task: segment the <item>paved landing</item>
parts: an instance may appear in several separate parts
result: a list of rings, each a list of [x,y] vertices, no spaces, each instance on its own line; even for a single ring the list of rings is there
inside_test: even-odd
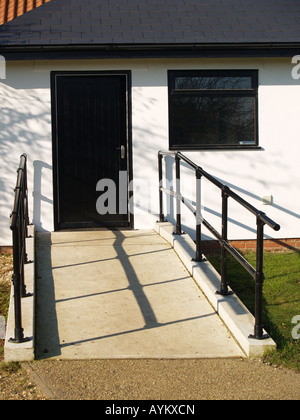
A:
[[[36,293],[36,358],[41,359],[53,358],[66,359],[162,358],[195,358],[238,357],[243,356],[242,351],[187,271],[169,244],[152,230],[96,230],[88,231],[45,233],[38,233],[36,241],[37,288]]]

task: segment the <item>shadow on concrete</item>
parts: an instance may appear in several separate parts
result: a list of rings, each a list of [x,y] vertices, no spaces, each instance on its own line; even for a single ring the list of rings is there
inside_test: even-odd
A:
[[[100,259],[96,261],[82,262],[75,264],[60,266],[52,266],[51,249],[52,244],[51,237],[51,233],[42,233],[43,242],[39,241],[41,234],[37,235],[36,253],[37,257],[37,293],[36,316],[36,359],[45,359],[55,357],[61,355],[61,348],[79,343],[80,342],[76,342],[60,344],[57,315],[56,310],[56,304],[69,299],[57,300],[55,296],[55,286],[54,282],[53,271],[68,266],[76,266],[89,265],[98,262],[108,261],[110,259]],[[145,321],[145,325],[142,329],[130,330],[119,333],[111,334],[79,341],[82,342],[93,341],[117,335],[121,335],[139,331],[143,329],[155,328],[162,325],[157,321],[155,314],[139,280],[126,252],[122,247],[125,237],[120,230],[111,230],[116,236],[116,240],[112,246],[117,253],[116,257],[111,258],[111,260],[118,259],[121,263],[129,283],[127,288],[98,293],[98,295],[102,294],[118,292],[125,290],[131,290],[138,304]],[[81,299],[92,295],[86,295],[70,299]],[[163,250],[149,252],[149,254],[156,252],[163,252]],[[68,241],[64,243],[68,246]],[[177,322],[182,322],[186,320],[181,320]],[[84,240],[83,242],[89,242]]]
[[[241,355],[240,350],[228,334],[215,312],[204,297],[199,300],[201,292],[169,245],[153,232],[148,236],[148,231],[131,233],[107,229],[106,236],[90,232],[65,233],[59,232],[54,234],[42,232],[37,234],[36,250],[37,270],[36,337],[36,359],[61,358],[91,358],[157,357],[161,354],[172,357],[183,356],[192,357],[201,351],[207,355],[211,349],[211,343],[217,342],[214,355],[222,354],[223,341],[232,341],[228,355],[233,356]],[[204,338],[199,339],[201,332]]]
[[[59,356],[61,353],[58,329],[58,325],[56,309],[55,290],[54,280],[52,268],[51,251],[51,233],[43,233],[43,246],[40,242],[41,237],[39,233],[36,236],[36,296],[35,319],[35,324],[36,344],[35,353],[36,359],[47,359],[47,358]]]

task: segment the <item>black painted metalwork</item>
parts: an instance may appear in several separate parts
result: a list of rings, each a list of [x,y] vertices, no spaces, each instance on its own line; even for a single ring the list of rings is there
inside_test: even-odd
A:
[[[27,175],[27,156],[23,153],[20,158],[20,163],[17,172],[17,178],[14,201],[13,210],[11,214],[11,222],[10,229],[12,230],[13,248],[13,277],[12,275],[14,298],[15,324],[15,337],[10,339],[11,342],[20,343],[30,340],[24,337],[24,331],[22,327],[22,321],[21,300],[31,295],[26,293],[26,288],[24,276],[24,264],[28,262],[26,251],[26,239],[28,236],[28,227],[29,223],[28,210]]]
[[[232,255],[254,279],[256,283],[255,304],[255,322],[254,333],[248,336],[260,340],[268,337],[263,333],[262,318],[262,305],[263,301],[262,296],[264,276],[263,269],[263,245],[264,225],[267,225],[276,231],[280,231],[280,226],[266,215],[265,213],[261,212],[210,174],[204,170],[180,152],[159,151],[158,156],[159,178],[159,203],[160,213],[159,220],[162,222],[166,221],[163,209],[163,193],[173,196],[177,200],[176,215],[176,234],[181,234],[182,230],[181,221],[180,207],[178,203],[184,203],[188,209],[192,212],[196,220],[196,250],[195,261],[202,262],[204,258],[201,245],[201,225],[205,226],[216,238],[219,242],[221,246],[221,280],[220,291],[215,292],[221,295],[226,296],[234,293],[228,288],[227,269],[227,257],[228,253]],[[228,241],[228,201],[229,197],[233,199],[256,217],[257,223],[257,244],[256,267],[254,268]],[[221,234],[206,220],[201,216],[201,180],[203,176],[221,190],[222,200],[222,232]],[[180,165],[181,161],[184,162],[195,171],[196,177],[196,210],[186,198],[181,195],[181,188]],[[176,192],[163,187],[163,175],[162,162],[164,156],[174,156],[176,165]]]

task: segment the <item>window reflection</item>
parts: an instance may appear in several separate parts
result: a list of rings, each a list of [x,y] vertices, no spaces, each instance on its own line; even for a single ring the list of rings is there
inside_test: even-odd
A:
[[[202,77],[193,76],[189,77],[175,77],[175,89],[178,90],[227,90],[231,90],[252,89],[252,81],[251,77]]]
[[[175,144],[196,144],[200,142],[201,144],[214,145],[222,144],[227,145],[238,145],[242,142],[247,142],[247,144],[255,144],[254,131],[254,119],[255,103],[253,98],[236,97],[222,98],[200,97],[202,98],[181,98],[174,99],[173,105],[172,122],[171,120],[173,139]]]
[[[241,147],[257,145],[257,71],[240,70],[234,71],[202,70],[204,71],[169,71],[169,86],[170,100],[169,104],[170,118],[170,149],[193,149],[209,147]]]

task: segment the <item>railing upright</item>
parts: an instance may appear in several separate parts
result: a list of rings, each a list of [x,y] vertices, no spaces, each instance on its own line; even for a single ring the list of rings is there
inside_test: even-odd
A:
[[[195,261],[198,262],[203,262],[202,245],[201,238],[202,234],[201,223],[196,217],[196,252]],[[201,173],[197,169],[196,174],[196,214],[200,215],[201,211],[201,181],[202,177]]]
[[[262,319],[262,308],[263,286],[264,281],[263,264],[263,243],[264,227],[264,223],[261,218],[259,213],[257,216],[257,236],[256,259],[256,264],[255,287],[256,288],[255,295],[255,321],[254,334],[249,336],[252,338],[257,338],[261,339],[269,337],[263,334]]]
[[[220,290],[215,292],[224,296],[234,293],[228,288],[227,273],[227,256],[229,252],[255,280],[255,319],[254,334],[249,335],[249,337],[262,340],[268,336],[263,334],[262,318],[263,288],[264,277],[263,268],[263,249],[264,225],[266,224],[276,231],[280,230],[280,226],[233,191],[214,177],[206,172],[185,156],[180,152],[166,152],[160,151],[158,155],[159,179],[159,220],[162,222],[166,221],[163,209],[163,192],[176,198],[176,234],[181,234],[182,230],[181,221],[181,203],[184,203],[194,215],[196,219],[196,254],[194,260],[200,262],[204,260],[202,252],[201,235],[201,226],[202,224],[216,237],[220,244],[221,248],[221,281]],[[257,224],[257,242],[256,269],[228,242],[228,198],[232,198],[245,208],[251,213],[256,216]],[[201,217],[201,179],[204,177],[220,189],[222,194],[222,230],[221,234],[206,220]],[[196,177],[196,211],[193,207],[181,194],[181,186],[180,165],[181,159],[195,171]],[[176,165],[176,192],[167,189],[163,187],[163,175],[162,162],[163,156],[174,156]]]
[[[163,175],[162,162],[163,156],[159,154],[158,157],[159,178],[159,220],[160,222],[164,222],[165,221],[164,217],[163,206],[163,192],[161,188],[163,187]]]
[[[232,291],[229,291],[228,287],[227,276],[227,255],[228,253],[225,246],[228,240],[228,196],[229,198],[228,191],[228,187],[224,186],[222,189],[222,230],[221,253],[221,286],[219,294],[224,295],[228,295],[232,294]]]
[[[180,160],[179,156],[175,156],[176,168],[176,194],[177,198],[176,203],[176,235],[181,235],[182,231],[181,226],[181,194],[180,175]]]

